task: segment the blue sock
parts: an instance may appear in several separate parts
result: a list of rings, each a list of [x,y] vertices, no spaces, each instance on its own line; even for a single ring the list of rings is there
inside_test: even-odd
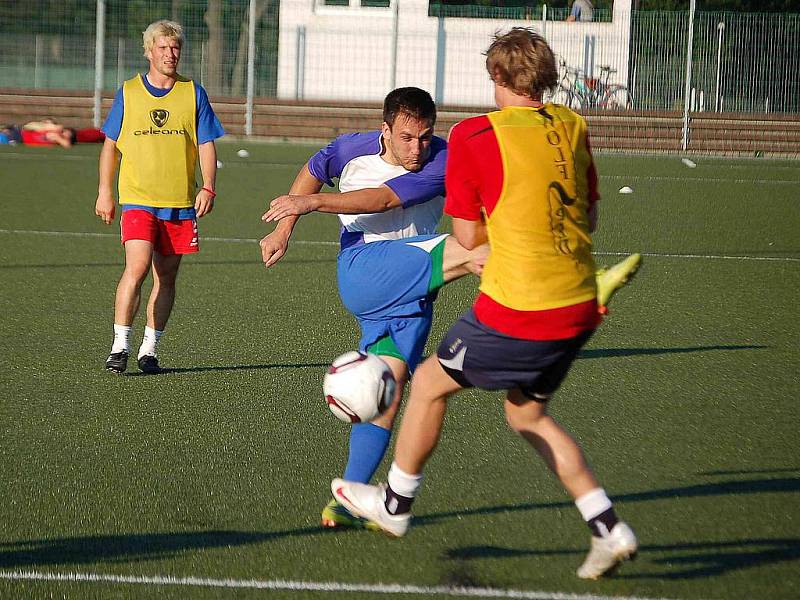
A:
[[[383,458],[389,445],[391,435],[391,431],[370,423],[352,425],[350,437],[348,462],[343,476],[345,480],[363,483],[368,483],[374,474]]]

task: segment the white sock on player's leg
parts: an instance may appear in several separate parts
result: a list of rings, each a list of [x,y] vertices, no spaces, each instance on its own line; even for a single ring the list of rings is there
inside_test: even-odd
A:
[[[116,324],[113,325],[114,333],[114,338],[111,351],[112,354],[124,351],[128,352],[130,349],[130,338],[132,330],[132,326],[127,326]]]
[[[140,346],[137,358],[147,355],[152,356],[157,356],[157,350],[158,344],[163,333],[163,331],[154,329],[149,327],[145,327],[145,330],[141,346]]]

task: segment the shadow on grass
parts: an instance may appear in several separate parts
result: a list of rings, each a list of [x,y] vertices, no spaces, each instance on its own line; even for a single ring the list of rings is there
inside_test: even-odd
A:
[[[677,348],[619,348],[597,349],[583,349],[578,356],[579,359],[585,359],[647,355],[676,354],[697,352],[718,351],[765,349],[769,348],[769,346],[759,345],[711,345],[709,346],[681,347]]]
[[[785,468],[761,469],[737,470],[727,470],[705,471],[698,472],[699,475],[708,476],[735,475],[758,474],[776,473],[795,472],[800,471],[800,467],[789,467]]]
[[[133,371],[124,373],[123,376],[130,377],[139,377],[143,376],[150,377],[173,374],[201,372],[226,371],[256,370],[271,369],[298,368],[328,368],[331,363],[277,363],[275,364],[241,365],[213,366],[204,366],[181,368],[163,368],[160,373],[152,374],[147,374],[140,372]]]
[[[586,359],[643,355],[648,355],[699,352],[714,350],[734,350],[763,349],[769,347],[758,345],[726,346],[717,345],[713,346],[704,346],[680,348],[637,348],[601,349],[584,350],[579,354],[579,358]],[[222,372],[227,371],[252,370],[282,368],[327,368],[330,363],[287,363],[285,364],[201,366],[180,368],[164,368],[159,375],[216,371]],[[127,372],[125,376],[142,376],[145,374],[138,372]]]
[[[331,529],[316,526],[269,532],[217,531],[88,536],[52,539],[26,540],[0,544],[0,568],[12,568],[76,564],[133,562],[169,558],[188,551],[262,544],[289,538],[334,533]],[[683,579],[719,574],[731,570],[800,558],[800,540],[788,538],[664,545],[646,545],[641,548],[644,552],[682,553],[652,560],[653,564],[686,565],[685,569],[664,573],[638,573],[636,578]],[[800,478],[731,481],[619,495],[614,497],[615,501],[631,502],[670,498],[780,492],[797,492],[800,488]],[[467,560],[485,558],[504,558],[525,555],[538,556],[581,555],[587,550],[583,547],[546,550],[523,550],[489,546],[471,546],[449,550],[445,557],[455,560]],[[573,508],[572,502],[559,502],[504,505],[424,515],[415,519],[415,526],[424,526],[449,518],[541,509]]]
[[[681,544],[652,544],[640,546],[639,552],[646,556],[652,553],[660,556],[647,561],[654,565],[664,565],[668,571],[634,573],[625,575],[624,579],[648,579],[671,580],[702,578],[722,575],[731,571],[800,559],[800,539],[794,538],[758,539],[747,539],[739,541],[701,542]],[[494,546],[467,546],[448,550],[444,555],[447,560],[466,561],[481,559],[500,559],[525,556],[570,556],[583,557],[587,548],[571,549],[539,550],[513,549]]]
[[[774,479],[754,479],[739,481],[733,480],[715,483],[706,483],[687,486],[614,495],[611,498],[616,502],[636,502],[665,499],[677,499],[714,496],[730,496],[746,494],[783,492],[800,493],[800,478],[778,478]],[[455,517],[471,516],[543,509],[573,508],[574,504],[569,500],[560,502],[534,503],[490,506],[459,511],[433,513],[414,518],[415,526],[429,524]]]
[[[263,543],[290,537],[324,534],[333,530],[319,526],[272,532],[217,531],[205,531],[178,533],[166,533],[105,535],[19,541],[10,543],[0,543],[0,568],[5,568],[94,563],[122,563],[166,559],[187,551],[232,547]]]
[[[792,538],[771,539],[767,538],[720,542],[705,542],[665,545],[642,545],[639,552],[656,552],[668,555],[651,560],[651,564],[665,564],[670,570],[628,575],[625,579],[690,579],[720,575],[729,571],[800,559],[800,539]],[[728,481],[616,495],[613,500],[624,503],[672,498],[676,499],[712,496],[732,496],[746,494],[784,492],[795,493],[800,491],[800,478],[780,478],[776,479],[754,479],[742,481]],[[450,559],[462,561],[476,559],[533,556],[583,555],[587,549],[524,550],[510,549],[493,546],[469,546],[449,550],[445,556]],[[430,514],[415,519],[415,525],[423,525],[454,517],[472,516],[538,509],[573,508],[573,502],[565,502],[521,504],[487,507],[463,511]]]

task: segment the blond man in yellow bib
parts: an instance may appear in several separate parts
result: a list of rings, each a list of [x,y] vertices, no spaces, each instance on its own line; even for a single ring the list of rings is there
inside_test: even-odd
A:
[[[106,138],[99,160],[99,188],[94,212],[105,224],[112,224],[116,210],[113,182],[119,156],[119,202],[122,208],[120,223],[122,243],[125,251],[125,268],[116,290],[114,317],[114,341],[105,365],[110,372],[122,373],[127,369],[133,320],[139,308],[142,283],[152,269],[153,285],[147,306],[147,323],[137,358],[139,369],[148,375],[160,372],[157,347],[172,310],[175,298],[175,284],[182,256],[200,250],[196,219],[210,213],[214,207],[217,160],[214,140],[225,134],[202,87],[177,73],[184,40],[181,25],[171,21],[158,21],[149,25],[143,34],[144,56],[149,60],[149,71],[125,82],[116,94],[112,108],[103,127]],[[198,161],[203,183],[195,182]]]

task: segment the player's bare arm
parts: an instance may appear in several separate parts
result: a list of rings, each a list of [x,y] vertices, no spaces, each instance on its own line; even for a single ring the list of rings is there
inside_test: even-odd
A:
[[[488,242],[488,237],[486,225],[483,221],[475,221],[457,218],[452,218],[453,234],[461,246],[468,250],[472,250]]]
[[[199,218],[213,211],[216,185],[217,157],[214,140],[198,145],[198,152],[201,171],[203,179],[203,185],[196,195],[195,204],[196,215]]]
[[[278,197],[271,202],[270,209],[263,215],[263,220],[268,221],[279,220],[287,216],[306,214],[313,211],[338,214],[368,214],[384,212],[393,208],[401,206],[401,201],[394,191],[388,186],[383,185],[376,188],[368,188],[342,193],[318,193],[310,195],[299,196],[287,195]]]
[[[106,138],[100,154],[99,165],[99,180],[98,195],[96,200],[95,213],[106,225],[110,224],[114,219],[116,208],[116,203],[113,194],[114,177],[116,168],[117,159],[116,142],[110,138]]]
[[[286,252],[291,234],[300,214],[286,216],[280,219],[273,231],[260,240],[259,244],[261,248],[263,262],[267,268],[275,264]],[[321,190],[323,183],[312,175],[306,164],[296,177],[289,191],[289,196],[306,196],[316,194]],[[266,217],[267,213],[263,213],[262,220],[267,221]]]

